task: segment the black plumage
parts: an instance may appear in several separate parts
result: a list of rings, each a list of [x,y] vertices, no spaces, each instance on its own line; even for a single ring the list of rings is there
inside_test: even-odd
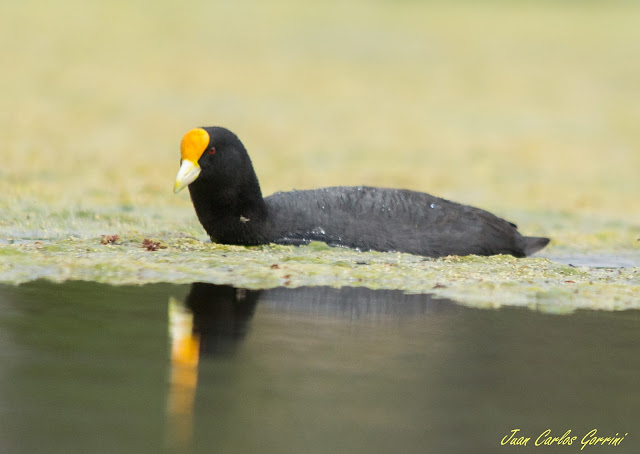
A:
[[[475,254],[480,255],[509,254],[520,257],[532,254],[548,244],[548,238],[522,236],[514,225],[484,210],[456,203],[424,193],[406,190],[369,187],[337,187],[276,193],[264,199],[249,156],[240,140],[231,131],[218,127],[200,128],[206,132],[210,141],[197,161],[201,172],[188,186],[197,216],[212,241],[226,244],[253,245],[270,243],[303,245],[313,241],[323,241],[330,245],[356,248],[360,250],[397,251],[432,257]]]

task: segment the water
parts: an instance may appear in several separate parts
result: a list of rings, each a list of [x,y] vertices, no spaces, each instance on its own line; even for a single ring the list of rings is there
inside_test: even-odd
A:
[[[555,262],[578,267],[603,268],[627,268],[640,267],[640,251],[628,251],[626,252],[619,252],[615,254],[599,254],[595,253],[587,254],[574,254],[552,255],[539,254],[540,257],[546,257]]]
[[[144,453],[149,452],[298,453],[497,452],[528,448],[502,447],[499,442],[513,429],[530,438],[528,449],[548,452],[640,452],[640,312],[577,312],[571,315],[550,315],[517,308],[494,310],[471,309],[424,295],[404,295],[400,292],[326,288],[278,289],[260,292],[200,284],[185,286],[162,284],[123,288],[84,282],[59,284],[36,282],[17,287],[0,286],[0,453]],[[558,437],[570,429],[577,439],[572,446],[549,448],[532,446],[538,435],[548,428]],[[580,439],[594,428],[603,436],[625,436],[617,447],[588,446],[580,451]]]

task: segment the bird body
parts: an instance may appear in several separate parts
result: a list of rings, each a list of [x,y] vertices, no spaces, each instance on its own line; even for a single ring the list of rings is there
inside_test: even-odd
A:
[[[213,241],[228,244],[251,245],[272,243],[302,245],[314,241],[323,241],[330,245],[354,248],[361,250],[394,251],[433,257],[474,254],[479,255],[509,254],[520,257],[532,254],[548,244],[548,238],[522,236],[517,230],[516,226],[484,210],[456,203],[424,193],[409,190],[369,187],[332,187],[319,189],[281,192],[263,198],[255,172],[245,148],[236,136],[224,128],[212,127],[193,130],[186,134],[181,147],[183,160],[174,191],[188,185],[194,207],[200,222]],[[203,129],[210,137],[197,162],[193,163],[194,147],[189,134],[197,134],[194,140],[198,149],[206,141],[201,138]],[[189,177],[181,179],[181,173]]]

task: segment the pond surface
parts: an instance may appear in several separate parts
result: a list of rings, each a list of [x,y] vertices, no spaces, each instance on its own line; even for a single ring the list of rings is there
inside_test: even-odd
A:
[[[543,314],[519,308],[492,310],[471,309],[426,295],[406,295],[396,291],[324,287],[254,291],[207,284],[180,285],[113,286],[84,282],[52,283],[39,281],[19,286],[0,286],[0,453],[150,452],[301,453],[493,452],[522,450],[501,446],[501,440],[514,429],[530,439],[527,448],[549,452],[640,452],[640,311],[612,312],[578,311],[570,315]],[[577,438],[571,446],[535,448],[534,441],[546,429],[559,438],[568,430]],[[618,446],[587,446],[581,451],[581,439],[593,429],[602,437],[619,437]]]
[[[561,254],[557,255],[541,254],[538,256],[548,258],[555,262],[568,265],[595,268],[627,268],[640,267],[640,251],[628,251],[624,252],[618,252],[614,254],[597,253],[587,254]]]

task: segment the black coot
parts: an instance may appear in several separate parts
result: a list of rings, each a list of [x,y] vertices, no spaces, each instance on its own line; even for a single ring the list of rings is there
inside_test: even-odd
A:
[[[522,236],[514,225],[483,210],[453,202],[424,193],[406,190],[369,187],[337,187],[276,193],[263,199],[257,178],[247,151],[235,134],[222,127],[204,127],[189,131],[181,142],[181,166],[175,181],[174,193],[188,185],[195,211],[203,227],[214,242],[241,245],[253,245],[270,243],[303,245],[313,241],[321,241],[333,246],[343,246],[362,250],[397,251],[432,257],[475,254],[480,255],[509,254],[519,257],[530,255],[549,244],[549,238]]]

